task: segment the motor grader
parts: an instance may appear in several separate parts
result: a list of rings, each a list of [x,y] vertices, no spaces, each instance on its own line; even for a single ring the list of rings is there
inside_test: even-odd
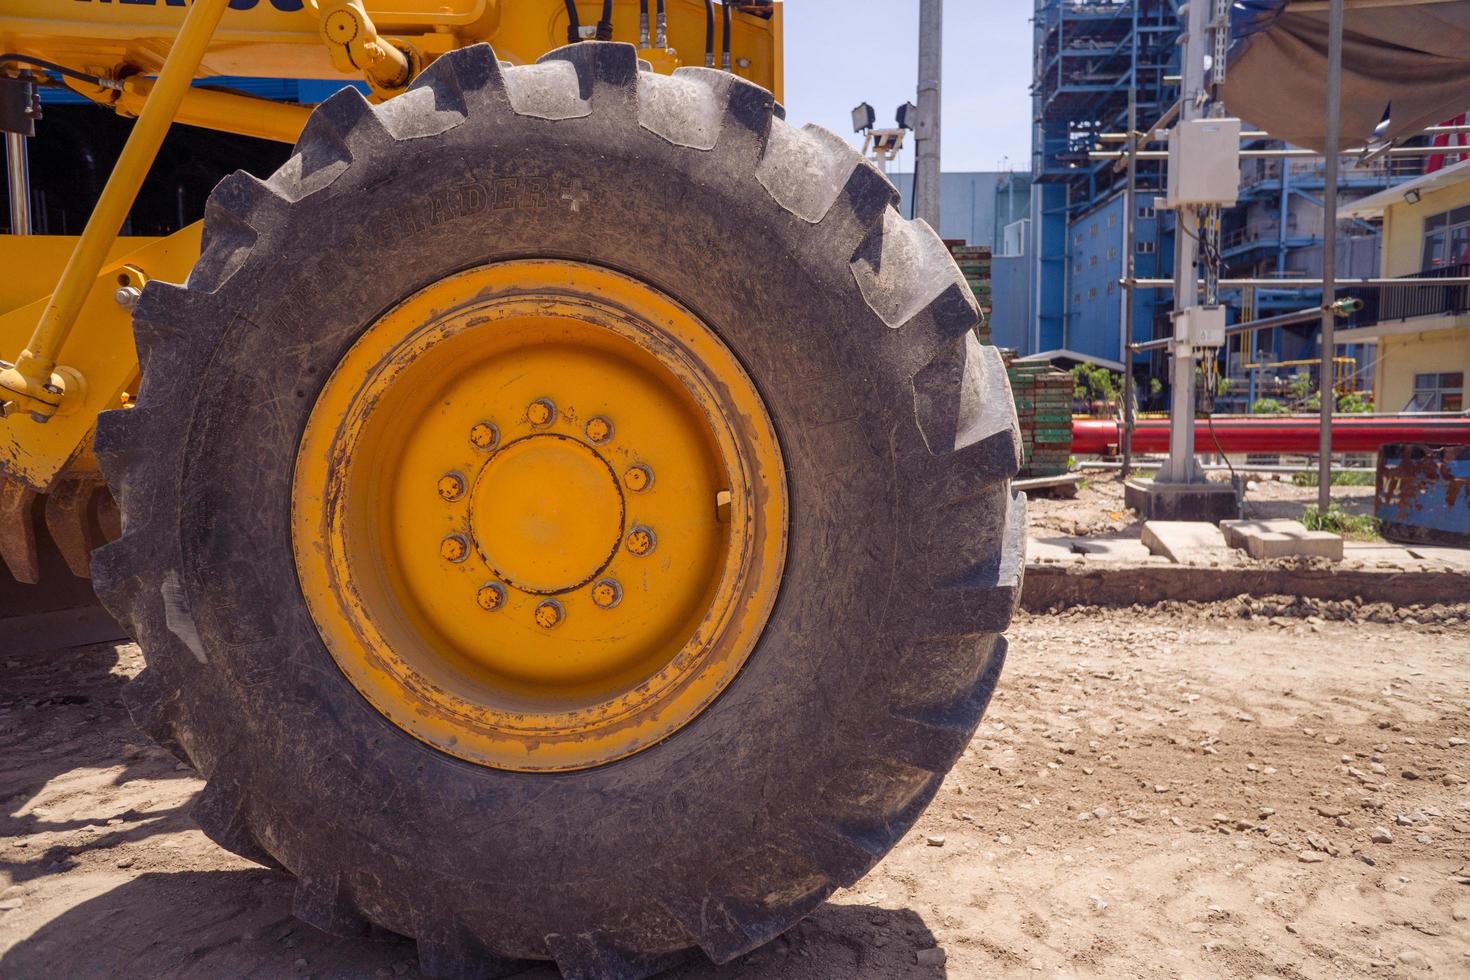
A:
[[[294,913],[333,934],[385,929],[416,938],[424,970],[434,976],[491,976],[550,959],[569,977],[642,977],[700,951],[719,964],[767,942],[873,866],[914,822],[970,739],[997,680],[1020,579],[1024,499],[1010,489],[1019,446],[1003,363],[976,339],[974,297],[933,230],[900,214],[894,187],[839,136],[784,121],[779,2],[484,0],[0,0],[0,44],[15,232],[26,231],[25,136],[36,122],[32,85],[63,86],[136,121],[81,236],[64,241],[13,234],[2,239],[3,558],[41,609],[49,593],[37,545],[50,539],[144,651],[147,667],[126,689],[134,721],[206,778],[192,815],[221,846],[296,876]],[[275,139],[294,147],[273,176],[230,173],[210,194],[202,220],[159,239],[117,235],[172,123]],[[313,108],[193,84],[217,76],[340,80],[345,87]]]

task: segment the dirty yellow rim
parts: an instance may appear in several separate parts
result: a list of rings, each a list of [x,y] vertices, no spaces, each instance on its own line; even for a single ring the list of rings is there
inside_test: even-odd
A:
[[[774,603],[786,548],[787,500],[780,452],[769,416],[749,377],[720,339],[691,312],[646,284],[606,269],[573,262],[529,260],[499,263],[453,275],[413,295],[371,325],[333,371],[313,408],[297,455],[293,499],[293,543],[303,595],[329,651],[349,680],[388,720],[430,745],[479,764],[518,771],[566,771],[604,764],[651,746],[692,720],[729,684],[751,652]]]

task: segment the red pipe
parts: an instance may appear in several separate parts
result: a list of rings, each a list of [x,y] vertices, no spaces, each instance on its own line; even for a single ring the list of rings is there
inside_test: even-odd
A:
[[[1232,416],[1215,418],[1213,438],[1208,423],[1202,419],[1195,422],[1195,443],[1197,452],[1315,454],[1318,448],[1319,422],[1317,416]],[[1470,444],[1470,417],[1446,418],[1377,415],[1360,417],[1344,416],[1333,419],[1333,450],[1342,452],[1373,453],[1386,443],[1417,442],[1440,444]],[[1116,420],[1075,419],[1073,423],[1073,452],[1079,454],[1118,454],[1123,426]],[[1169,441],[1169,420],[1151,419],[1136,422],[1131,445],[1134,452],[1152,453],[1167,452]]]

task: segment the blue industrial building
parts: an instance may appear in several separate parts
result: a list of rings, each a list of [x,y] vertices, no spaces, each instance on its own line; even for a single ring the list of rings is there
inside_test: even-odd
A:
[[[1171,0],[1035,0],[1032,193],[1024,265],[994,272],[994,337],[1026,356],[1065,361],[1089,361],[1117,368],[1128,362],[1123,326],[1124,304],[1120,282],[1127,275],[1124,220],[1126,169],[1112,160],[1091,160],[1089,150],[1122,147],[1099,138],[1127,132],[1131,89],[1141,130],[1156,121],[1177,99],[1179,20]],[[1222,214],[1222,275],[1243,278],[1309,278],[1321,275],[1323,161],[1319,158],[1260,157],[1243,159],[1239,204]],[[1139,279],[1172,277],[1173,213],[1153,211],[1154,198],[1164,193],[1163,161],[1139,160],[1135,188],[1134,272]],[[1315,324],[1259,332],[1254,343],[1226,351],[1224,369],[1244,382],[1256,377],[1263,366],[1317,358],[1318,339]],[[1318,290],[1262,289],[1222,292],[1232,322],[1319,303]],[[1344,201],[1370,193],[1419,173],[1419,163],[1400,158],[1363,165],[1344,159],[1340,185]],[[1369,225],[1347,221],[1337,228],[1339,276],[1368,276],[1376,270],[1378,237]],[[1168,336],[1171,289],[1137,289],[1129,337],[1136,342]],[[1131,359],[1136,373],[1162,375],[1163,356],[1140,354]],[[1248,145],[1261,149],[1281,146],[1261,140]]]
[[[939,232],[942,238],[991,247],[995,255],[1003,252],[1006,227],[1028,218],[1031,183],[1029,174],[1009,171],[977,171],[941,173],[940,199],[941,203]],[[901,194],[901,208],[905,214],[910,213],[913,173],[890,173],[889,177]]]

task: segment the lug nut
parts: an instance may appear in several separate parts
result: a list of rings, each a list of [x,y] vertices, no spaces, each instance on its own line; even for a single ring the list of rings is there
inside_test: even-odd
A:
[[[465,481],[463,476],[457,472],[451,472],[441,477],[438,482],[437,489],[441,498],[447,502],[453,502],[458,500],[464,495],[465,487]]]
[[[640,464],[631,467],[624,473],[623,480],[624,484],[631,492],[642,492],[652,485],[653,475],[650,469],[646,466]]]
[[[585,431],[590,441],[597,444],[605,443],[611,436],[613,432],[613,424],[604,416],[595,416],[586,422]]]
[[[486,611],[496,611],[505,604],[506,594],[504,587],[496,582],[488,582],[477,591],[476,598],[477,604]]]
[[[536,606],[534,613],[534,618],[537,625],[547,629],[555,628],[564,618],[564,609],[559,601],[552,599],[545,599]]]
[[[642,557],[651,553],[656,548],[656,537],[654,531],[650,528],[641,525],[635,527],[628,533],[625,543],[628,551],[635,556]]]
[[[458,563],[463,561],[468,557],[469,549],[466,539],[460,535],[451,535],[441,540],[441,557],[452,563]]]
[[[599,608],[609,609],[618,605],[622,597],[622,587],[617,581],[609,578],[605,578],[597,581],[592,587],[591,595],[594,602]]]
[[[533,401],[527,408],[527,419],[534,426],[541,427],[550,424],[556,416],[556,407],[550,399],[543,398]]]
[[[486,450],[494,450],[498,445],[500,436],[497,427],[491,423],[482,421],[476,424],[471,428],[469,438],[472,445],[479,449]]]

